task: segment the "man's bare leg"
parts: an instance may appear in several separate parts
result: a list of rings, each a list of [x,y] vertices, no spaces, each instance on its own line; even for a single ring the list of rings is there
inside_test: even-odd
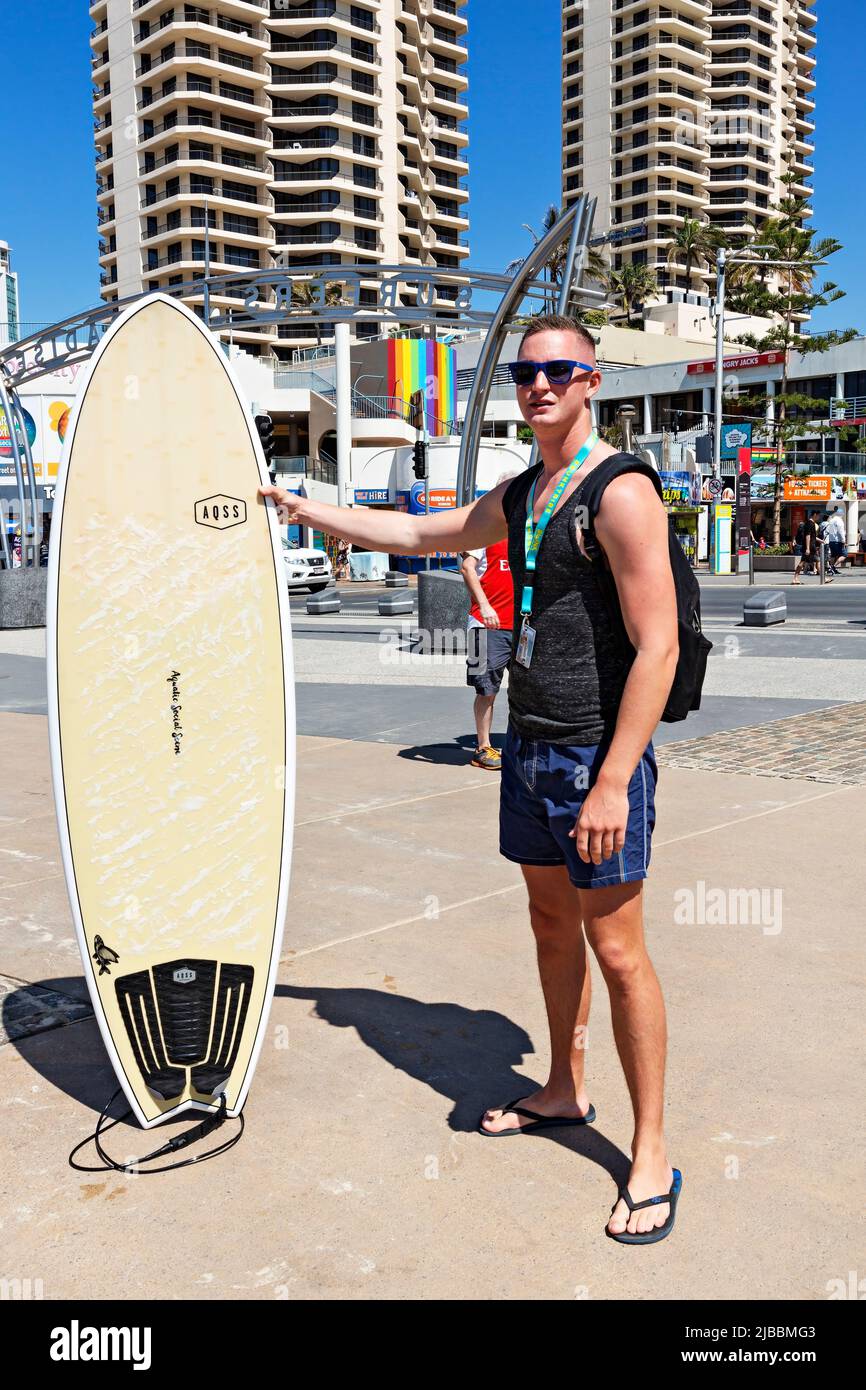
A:
[[[645,947],[642,914],[642,882],[579,890],[585,933],[596,956],[609,991],[613,1029],[634,1112],[632,1164],[627,1184],[634,1203],[669,1191],[674,1176],[666,1152],[663,1130],[663,1097],[666,1042],[666,1020],[661,988]],[[625,1201],[619,1201],[607,1225],[613,1234],[646,1232],[665,1223],[671,1206],[667,1202],[629,1214]]]
[[[590,1008],[591,985],[581,918],[581,905],[577,890],[571,884],[564,866],[545,867],[522,865],[529,896],[530,921],[535,935],[539,972],[546,1005],[551,1043],[551,1067],[546,1085],[524,1098],[526,1107],[545,1115],[582,1116],[590,1109],[584,1075],[585,1037]],[[483,1127],[495,1133],[532,1122],[498,1107],[484,1112]]]
[[[474,715],[477,737],[477,748],[490,747],[490,740],[493,711],[496,695],[484,695],[476,694],[474,701]]]

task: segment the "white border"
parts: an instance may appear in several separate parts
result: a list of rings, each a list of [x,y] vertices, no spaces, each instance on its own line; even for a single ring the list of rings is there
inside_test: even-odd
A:
[[[129,1085],[109,1029],[100,996],[79,906],[67,815],[61,755],[56,657],[60,543],[67,478],[79,418],[89,384],[108,345],[135,315],[144,311],[155,302],[162,302],[185,316],[206,339],[230,381],[245,419],[262,486],[270,482],[260,442],[239,382],[217,339],[185,304],[165,294],[153,293],[122,312],[105,332],[84,373],[78,376],[76,397],[58,471],[48,558],[46,627],[49,752],[57,822],[64,874],[87,984],[102,1038],[118,1079],[131,1108],[142,1127],[151,1128],[189,1109],[212,1113],[219,1107],[188,1099],[151,1120],[147,1119]],[[245,1103],[267,1026],[280,956],[290,879],[295,792],[296,734],[292,643],[288,589],[282,579],[285,568],[274,500],[265,498],[271,536],[283,658],[286,754],[283,834],[274,937],[261,1014],[251,1054],[235,1107],[226,1113],[233,1117],[239,1114]]]

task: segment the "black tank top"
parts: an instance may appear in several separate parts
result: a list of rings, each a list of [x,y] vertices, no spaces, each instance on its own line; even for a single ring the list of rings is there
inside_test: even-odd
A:
[[[585,745],[599,744],[612,736],[630,663],[591,566],[578,547],[574,513],[580,504],[581,482],[549,520],[542,542],[535,572],[531,624],[537,633],[529,669],[510,659],[508,694],[510,718],[520,736],[555,743]],[[509,562],[513,577],[515,601],[513,648],[515,654],[522,620],[519,610],[524,581],[526,504],[533,480],[543,471],[542,462],[512,480],[503,496],[503,510],[508,523]],[[623,471],[629,471],[629,465],[646,466],[622,453]]]

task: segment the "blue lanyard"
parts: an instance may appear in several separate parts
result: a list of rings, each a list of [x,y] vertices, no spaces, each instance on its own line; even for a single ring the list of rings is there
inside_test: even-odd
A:
[[[547,525],[563,493],[575,472],[580,468],[599,441],[599,435],[593,430],[556,486],[537,524],[533,520],[535,490],[538,478],[534,480],[527,502],[527,512],[525,528],[525,579],[520,610],[522,617],[531,613],[536,560]]]

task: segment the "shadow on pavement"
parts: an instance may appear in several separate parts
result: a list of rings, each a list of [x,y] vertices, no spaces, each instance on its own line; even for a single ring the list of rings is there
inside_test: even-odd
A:
[[[534,1052],[532,1040],[524,1029],[496,1010],[475,1010],[450,1002],[428,1003],[403,995],[362,988],[304,988],[277,983],[275,1000],[311,1000],[310,1015],[336,1028],[354,1028],[361,1042],[398,1070],[452,1102],[447,1124],[451,1131],[474,1134],[485,1108],[495,1108],[529,1093],[540,1083],[522,1072],[523,1057]],[[118,1086],[95,1020],[90,1012],[85,1016],[16,1038],[13,1026],[10,1042],[33,1071],[99,1116]],[[630,1160],[594,1125],[517,1136],[519,1142],[547,1138],[596,1164],[609,1173],[618,1187],[627,1181]],[[15,996],[35,989],[60,994],[60,985],[80,985],[80,981],[47,980],[10,993],[4,1001],[3,1016],[11,1023],[19,1022],[22,1004]],[[111,1116],[122,1116],[112,1153],[122,1152],[122,1133],[144,1134],[134,1119],[122,1115],[127,1103],[121,1095],[110,1107]],[[165,1124],[187,1127],[192,1117],[186,1113]],[[403,1106],[394,1112],[403,1124]],[[383,1131],[382,1143],[390,1142]]]
[[[530,1037],[524,1029],[498,1011],[473,1010],[451,1002],[426,1003],[407,996],[368,989],[301,988],[278,983],[274,997],[313,1001],[311,1015],[335,1027],[354,1027],[363,1043],[396,1068],[454,1103],[447,1124],[454,1132],[475,1133],[485,1108],[496,1108],[533,1091],[540,1083],[520,1071],[524,1055],[535,1051]],[[547,1138],[570,1149],[605,1169],[619,1186],[627,1181],[631,1160],[593,1125],[517,1136],[519,1142]]]
[[[437,743],[399,748],[397,756],[412,761],[441,765],[464,766],[469,765],[476,746],[475,738],[469,735],[457,737],[452,743]],[[491,744],[501,751],[505,735],[491,734]]]

